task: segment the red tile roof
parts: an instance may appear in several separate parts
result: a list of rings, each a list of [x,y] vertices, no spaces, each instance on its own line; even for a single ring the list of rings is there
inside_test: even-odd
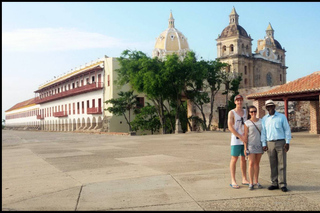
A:
[[[252,99],[261,97],[265,97],[272,96],[297,94],[315,92],[320,92],[320,70],[309,75],[287,83],[279,86],[277,87],[264,92],[252,94],[247,96],[248,99]]]
[[[35,104],[35,98],[31,98],[31,99],[18,103],[9,109],[4,112],[7,112],[21,108],[26,107],[26,106]]]

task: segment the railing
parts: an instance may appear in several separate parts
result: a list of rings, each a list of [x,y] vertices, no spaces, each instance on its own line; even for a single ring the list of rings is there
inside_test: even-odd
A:
[[[67,117],[68,115],[66,111],[61,111],[59,112],[54,112],[53,115],[55,117]]]
[[[102,112],[102,108],[100,107],[94,107],[92,108],[87,108],[87,114],[101,114]]]
[[[42,115],[37,115],[37,119],[44,119],[44,116]]]
[[[59,99],[75,95],[92,91],[100,89],[104,88],[103,87],[103,82],[97,82],[90,84],[79,87],[65,91],[47,97],[39,98],[41,97],[36,97],[35,99],[35,103],[37,104]]]

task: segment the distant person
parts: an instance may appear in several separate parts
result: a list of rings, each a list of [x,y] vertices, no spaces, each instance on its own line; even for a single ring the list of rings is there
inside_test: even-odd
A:
[[[263,146],[263,150],[267,152],[269,157],[271,172],[271,177],[272,185],[267,188],[270,190],[279,189],[279,186],[283,192],[287,192],[286,170],[287,166],[287,153],[289,150],[289,145],[291,138],[291,130],[285,115],[276,111],[275,110],[275,103],[271,100],[267,100],[265,105],[267,110],[269,114],[264,116],[262,120],[262,124],[261,139]]]
[[[246,171],[246,162],[244,152],[244,145],[243,141],[245,141],[244,132],[244,123],[247,119],[247,114],[245,109],[242,109],[243,99],[244,98],[240,95],[236,95],[234,99],[234,103],[236,104],[236,108],[232,110],[228,113],[228,128],[231,132],[231,157],[230,166],[231,178],[231,182],[230,186],[235,189],[239,189],[240,188],[236,181],[235,175],[236,169],[236,164],[239,156],[241,156],[240,166],[242,175],[242,184],[245,185],[249,185],[249,181],[247,180]]]
[[[250,117],[250,119],[246,121],[244,126],[245,142],[245,150],[249,151],[244,153],[248,157],[249,163],[249,189],[253,191],[255,184],[259,188],[263,188],[261,184],[258,182],[259,172],[260,166],[259,166],[263,151],[261,140],[261,135],[262,123],[261,119],[260,119],[256,117],[257,113],[257,108],[254,106],[249,106],[248,110]],[[252,180],[254,179],[255,181]]]

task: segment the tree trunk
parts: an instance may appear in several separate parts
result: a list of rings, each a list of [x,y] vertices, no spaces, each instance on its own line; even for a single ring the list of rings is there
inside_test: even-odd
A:
[[[211,129],[210,126],[212,121],[213,115],[214,98],[215,94],[214,95],[214,91],[211,91],[210,105],[211,103],[210,108],[209,121],[207,129],[209,130]]]
[[[227,91],[226,96],[226,108],[224,122],[224,130],[223,131],[225,132],[227,124],[228,116],[228,101],[229,103],[228,99],[229,85],[226,85],[226,93]]]

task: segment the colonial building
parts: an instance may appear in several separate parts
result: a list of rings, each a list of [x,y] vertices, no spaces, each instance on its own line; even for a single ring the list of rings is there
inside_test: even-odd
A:
[[[217,43],[217,59],[230,65],[228,70],[242,75],[243,80],[240,85],[240,88],[248,88],[270,86],[281,85],[286,83],[286,69],[288,68],[285,64],[285,50],[275,38],[274,35],[274,31],[270,23],[269,24],[266,30],[266,36],[262,39],[258,40],[257,44],[257,48],[253,54],[252,51],[252,38],[243,27],[239,25],[239,16],[234,7],[229,16],[229,24],[216,39]]]
[[[51,131],[84,131],[88,130],[93,131],[118,132],[128,132],[128,126],[123,117],[115,116],[103,109],[110,106],[104,104],[105,101],[113,98],[117,98],[118,89],[114,82],[118,75],[115,70],[119,68],[118,61],[114,58],[104,57],[86,64],[48,81],[42,85],[35,91],[36,97],[27,101],[18,104],[6,111],[6,126],[20,128],[34,128]],[[143,105],[144,97],[140,96],[138,99]],[[122,90],[129,90],[125,86]]]

